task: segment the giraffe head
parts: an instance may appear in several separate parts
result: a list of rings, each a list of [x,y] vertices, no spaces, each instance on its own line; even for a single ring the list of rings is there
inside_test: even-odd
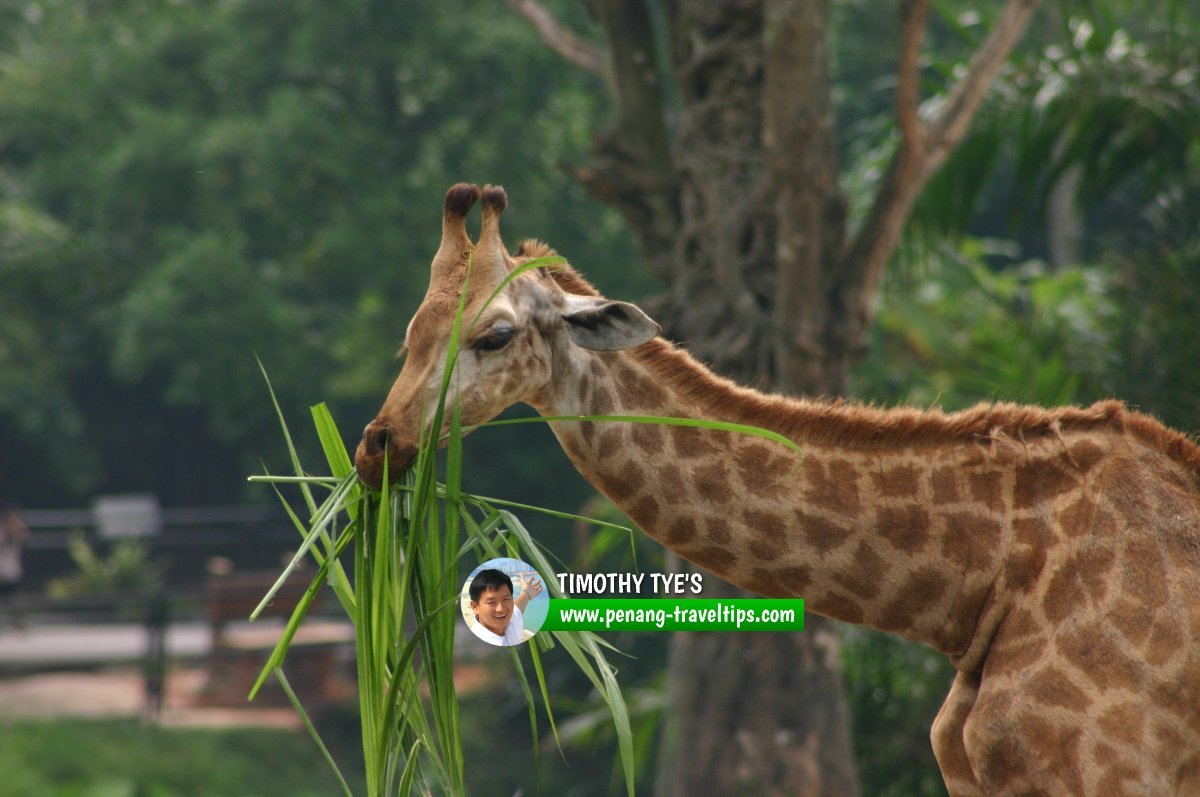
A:
[[[365,483],[376,488],[382,481],[385,457],[389,474],[397,477],[415,457],[422,435],[434,418],[459,301],[470,270],[459,339],[459,352],[446,397],[448,427],[449,409],[458,401],[464,426],[486,422],[516,402],[543,406],[555,386],[556,370],[570,360],[572,347],[610,352],[642,344],[657,335],[660,328],[635,305],[607,300],[590,291],[571,292],[545,268],[532,269],[511,280],[496,294],[506,277],[528,256],[523,247],[514,259],[503,246],[498,221],[508,202],[501,187],[458,184],[448,190],[444,204],[442,241],[432,263],[430,283],[424,299],[408,326],[405,339],[406,360],[377,417],[366,426],[355,456],[356,469]],[[473,246],[466,230],[466,214],[482,197],[482,226],[478,243]]]

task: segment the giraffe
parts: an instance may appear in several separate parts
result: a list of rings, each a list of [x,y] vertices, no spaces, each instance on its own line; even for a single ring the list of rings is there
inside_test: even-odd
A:
[[[957,673],[931,731],[932,746],[951,795],[1200,795],[1200,448],[1185,436],[1115,401],[1059,410],[994,403],[954,413],[766,395],[722,379],[659,335],[659,326],[633,304],[605,299],[573,268],[532,268],[509,282],[464,336],[449,401],[459,401],[464,425],[485,422],[513,403],[524,402],[545,416],[650,415],[713,419],[765,427],[796,442],[801,453],[760,438],[698,428],[584,421],[549,422],[574,467],[650,536],[698,566],[759,595],[804,597],[809,611],[927,643],[950,658]],[[466,318],[470,320],[517,265],[553,251],[540,241],[526,241],[510,256],[501,239],[498,221],[508,202],[503,188],[459,184],[448,190],[428,291],[406,331],[407,359],[379,414],[366,428],[354,459],[363,482],[378,487],[386,457],[390,474],[398,474],[414,457],[424,418],[432,417],[454,314],[471,261]],[[469,238],[464,217],[482,198],[482,227],[477,245]]]

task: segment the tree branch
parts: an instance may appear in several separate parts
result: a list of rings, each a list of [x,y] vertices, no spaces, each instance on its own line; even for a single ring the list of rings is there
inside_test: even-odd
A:
[[[1041,0],[1008,0],[984,42],[971,59],[966,74],[951,90],[945,102],[931,121],[929,126],[933,143],[929,172],[935,171],[959,143],[987,94],[996,76],[1025,30],[1032,15],[1039,5]]]
[[[905,0],[902,4],[902,37],[898,81],[897,112],[902,139],[881,181],[868,216],[843,257],[841,294],[854,311],[855,336],[868,327],[872,316],[871,303],[885,267],[895,249],[921,190],[961,141],[999,71],[1022,34],[1041,0],[1008,0],[981,46],[970,60],[966,74],[953,86],[944,102],[928,124],[922,124],[917,113],[919,102],[917,60],[928,0]]]
[[[919,117],[920,91],[919,63],[921,46],[929,7],[929,0],[901,0],[901,44],[898,65],[898,80],[896,102],[896,113],[904,145],[919,151],[924,145],[925,129]]]
[[[674,245],[679,223],[678,184],[665,117],[663,79],[660,69],[654,30],[645,0],[596,0],[593,7],[608,42],[608,81],[615,107],[613,124],[593,138],[590,166],[572,170],[592,195],[620,211],[638,237],[639,245],[651,268],[661,275],[666,257]]]
[[[594,74],[601,75],[604,68],[605,51],[602,47],[586,41],[562,24],[545,8],[535,0],[507,0],[507,4],[511,10],[521,16],[533,26],[544,43],[568,61]]]

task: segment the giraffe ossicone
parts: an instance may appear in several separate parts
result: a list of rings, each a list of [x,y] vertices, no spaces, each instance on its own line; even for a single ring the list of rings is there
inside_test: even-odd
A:
[[[479,321],[464,331],[451,392],[467,425],[484,422],[514,403],[527,403],[546,416],[645,415],[702,418],[763,427],[795,441],[804,455],[760,438],[698,428],[605,422],[550,422],[565,452],[584,477],[623,509],[647,533],[685,558],[754,593],[805,598],[809,611],[896,633],[949,655],[958,673],[931,731],[934,749],[951,795],[1042,794],[1200,795],[1200,448],[1190,438],[1112,400],[1081,409],[987,404],[957,413],[869,407],[762,394],[716,376],[658,334],[658,326],[633,304],[607,300],[570,267],[534,268],[516,277],[479,313],[498,285],[520,264],[554,252],[538,241],[525,241],[510,255],[500,238],[499,219],[508,202],[502,188],[459,184],[445,195],[442,240],[433,262],[428,292],[406,331],[407,359],[378,416],[367,426],[355,456],[363,482],[378,487],[386,457],[390,474],[399,474],[415,454],[423,419],[433,417],[450,335],[469,263],[471,274],[464,318]],[[475,202],[482,204],[481,234],[472,246],[465,219]]]

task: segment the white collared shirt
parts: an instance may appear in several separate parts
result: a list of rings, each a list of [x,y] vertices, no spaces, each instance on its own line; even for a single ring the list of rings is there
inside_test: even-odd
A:
[[[498,646],[514,646],[524,641],[523,616],[521,610],[514,605],[512,609],[512,614],[505,628],[503,636],[494,633],[483,625],[477,618],[470,625],[470,629],[477,637],[490,644]]]

